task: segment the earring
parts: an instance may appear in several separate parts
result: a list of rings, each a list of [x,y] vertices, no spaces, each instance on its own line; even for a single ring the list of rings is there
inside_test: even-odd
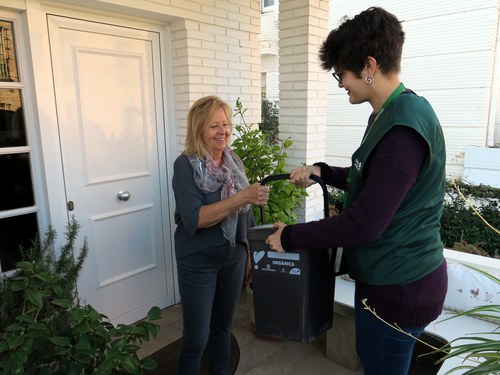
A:
[[[373,80],[374,80],[372,76],[366,76],[364,80],[365,80],[365,83],[369,85],[373,84]]]

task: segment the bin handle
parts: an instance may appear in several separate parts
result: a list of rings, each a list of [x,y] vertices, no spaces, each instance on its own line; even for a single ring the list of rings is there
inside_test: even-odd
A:
[[[324,202],[324,218],[329,217],[329,207],[328,192],[325,184],[323,180],[317,175],[311,174],[309,178],[315,181],[321,186],[323,194]],[[290,174],[276,174],[274,175],[270,175],[264,178],[259,184],[264,185],[267,183],[272,181],[288,179],[290,178]],[[264,224],[265,222],[265,218],[264,207],[262,206],[260,207],[261,215],[261,223]]]

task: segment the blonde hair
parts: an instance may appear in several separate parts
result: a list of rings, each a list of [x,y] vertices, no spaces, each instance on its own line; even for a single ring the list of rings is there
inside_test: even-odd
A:
[[[196,156],[202,158],[212,157],[212,153],[204,144],[202,135],[205,128],[208,124],[215,112],[221,109],[224,111],[228,121],[229,130],[226,141],[229,143],[232,130],[232,110],[228,103],[216,96],[205,96],[195,101],[189,110],[187,121],[187,133],[184,153],[188,156]]]

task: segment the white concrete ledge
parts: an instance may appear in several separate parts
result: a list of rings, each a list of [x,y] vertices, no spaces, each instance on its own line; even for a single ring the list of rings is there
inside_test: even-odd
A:
[[[444,255],[447,261],[458,262],[475,267],[489,273],[496,275],[500,275],[500,259],[491,258],[462,252],[444,248]]]

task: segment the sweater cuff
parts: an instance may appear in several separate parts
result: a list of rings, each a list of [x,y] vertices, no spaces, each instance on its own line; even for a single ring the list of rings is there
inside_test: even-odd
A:
[[[321,176],[320,176],[323,181],[325,181],[329,180],[332,174],[332,172],[331,167],[327,164],[323,162],[319,162],[312,164],[315,166],[319,166],[321,170]]]
[[[282,246],[285,251],[293,250],[294,248],[292,241],[291,234],[291,230],[293,226],[294,225],[288,225],[283,228],[283,229],[280,240]]]

